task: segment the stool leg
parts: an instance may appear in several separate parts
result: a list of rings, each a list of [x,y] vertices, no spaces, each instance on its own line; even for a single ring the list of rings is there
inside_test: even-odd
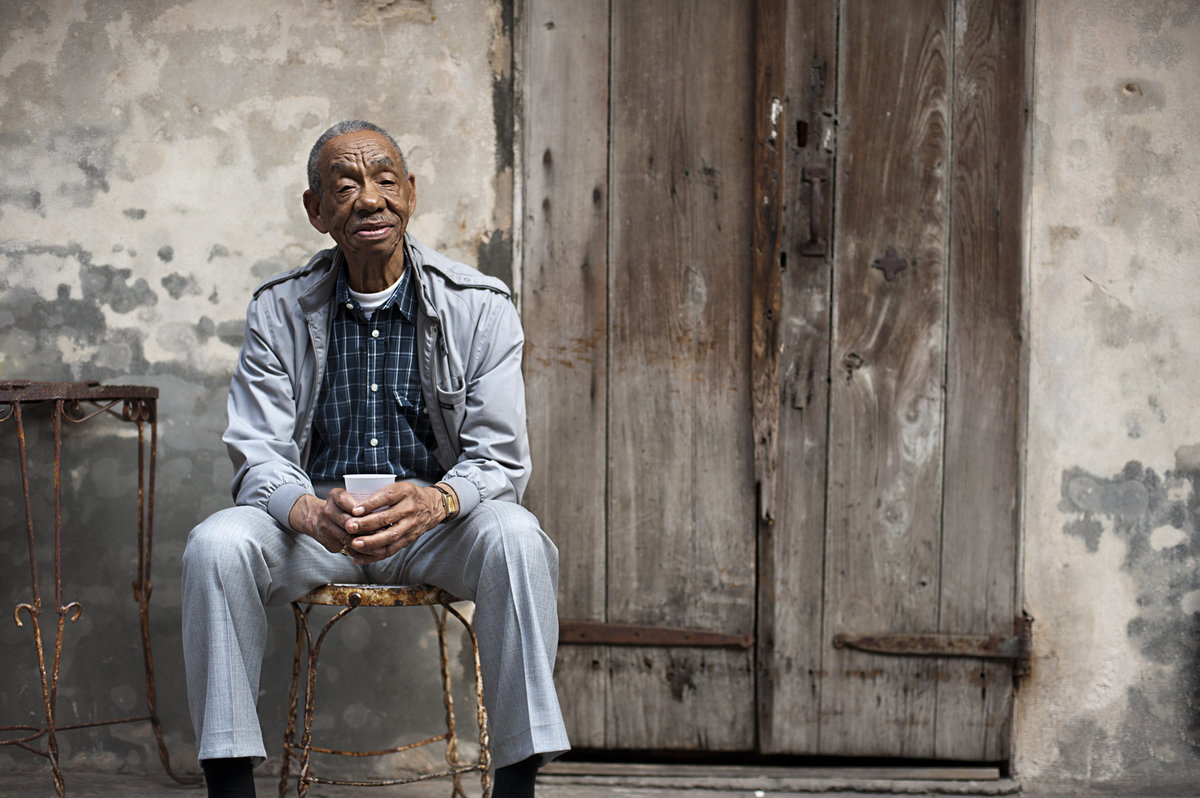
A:
[[[443,606],[440,614],[435,606],[430,607],[437,625],[439,644],[439,655],[445,713],[445,721],[447,729],[445,757],[452,773],[453,786],[451,798],[466,798],[457,769],[460,763],[454,711],[454,706],[447,640],[446,636],[447,608]]]
[[[446,610],[457,618],[467,632],[472,648],[475,677],[476,709],[480,749],[480,754],[478,766],[481,772],[481,780],[482,798],[491,798],[490,769],[490,740],[486,707],[484,701],[482,670],[477,637],[471,624],[456,609],[447,605]]]
[[[311,730],[315,712],[315,693],[318,656],[327,634],[336,623],[355,608],[356,604],[344,608],[334,615],[323,627],[314,644],[309,625],[306,617],[303,624],[309,650],[304,713],[304,730],[301,743],[300,760],[300,767],[298,779],[298,798],[306,798],[309,785],[313,779],[311,763]]]
[[[311,774],[311,730],[315,700],[314,694],[317,659],[317,650],[313,643],[311,632],[305,618],[304,629],[307,640],[307,667],[305,687],[305,698],[303,714],[303,732],[301,740],[299,756],[300,760],[299,766],[297,795],[301,798],[306,798],[308,790],[308,779]]]
[[[290,762],[293,755],[292,748],[295,742],[295,723],[297,714],[299,682],[306,616],[306,612],[301,610],[298,603],[292,602],[292,607],[295,618],[296,637],[293,660],[293,671],[290,685],[288,719],[283,744],[279,798],[285,798],[290,774]]]

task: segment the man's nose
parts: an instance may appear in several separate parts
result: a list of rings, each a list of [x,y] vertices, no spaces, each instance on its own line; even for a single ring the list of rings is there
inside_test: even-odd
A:
[[[364,210],[371,211],[376,210],[384,205],[383,198],[377,187],[372,182],[367,182],[364,186],[358,197],[358,207]]]

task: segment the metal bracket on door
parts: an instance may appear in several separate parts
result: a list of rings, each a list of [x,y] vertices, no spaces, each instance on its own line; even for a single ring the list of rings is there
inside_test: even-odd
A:
[[[833,646],[838,649],[848,648],[885,655],[943,657],[964,657],[1012,660],[1014,680],[1029,674],[1032,640],[1032,617],[1025,612],[1014,620],[1014,633],[1013,637],[930,633],[887,633],[860,635],[836,634],[833,639]]]
[[[570,621],[559,621],[559,644],[646,646],[751,648],[754,643],[754,635],[741,635],[698,629],[649,626],[598,622]]]
[[[805,256],[825,257],[827,250],[827,238],[821,234],[824,222],[822,183],[828,180],[828,170],[823,167],[805,167],[802,171],[802,181],[809,184],[810,188],[809,199],[809,240],[801,244],[800,249],[801,254]]]

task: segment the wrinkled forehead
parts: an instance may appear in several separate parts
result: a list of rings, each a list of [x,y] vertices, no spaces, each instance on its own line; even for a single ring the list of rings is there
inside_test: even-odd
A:
[[[400,155],[385,137],[373,131],[357,131],[338,136],[331,139],[323,145],[318,161],[319,167],[322,173],[338,173],[386,167],[400,171],[402,168]]]

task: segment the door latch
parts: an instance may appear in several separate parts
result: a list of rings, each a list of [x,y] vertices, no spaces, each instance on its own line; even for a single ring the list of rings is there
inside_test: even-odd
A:
[[[1010,637],[1001,636],[965,635],[938,633],[886,633],[862,635],[836,634],[833,639],[833,646],[838,649],[846,648],[887,655],[938,657],[965,657],[1009,660],[1013,662],[1014,680],[1029,674],[1032,642],[1032,617],[1026,613],[1022,615],[1014,619],[1014,635]]]

